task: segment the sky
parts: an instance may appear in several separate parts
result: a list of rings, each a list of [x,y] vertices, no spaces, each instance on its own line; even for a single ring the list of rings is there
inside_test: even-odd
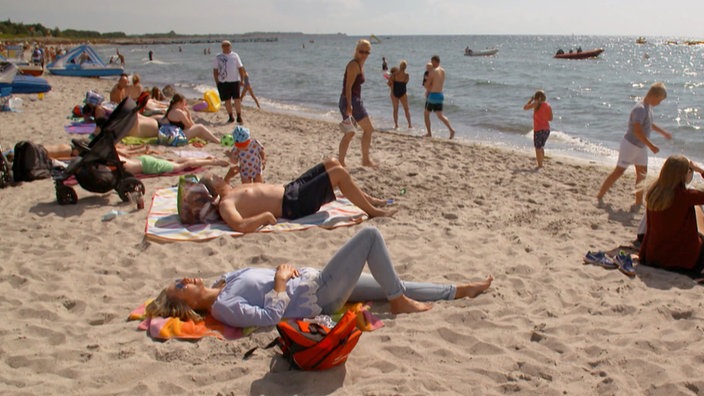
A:
[[[305,0],[89,0],[0,0],[0,19],[28,24],[39,23],[50,28],[89,30],[103,33],[120,31],[128,34],[165,33],[172,31],[181,34],[237,34],[251,32],[298,32],[310,34],[344,33],[350,35],[409,35],[446,34],[598,35],[659,36],[704,39],[704,0],[580,0]]]

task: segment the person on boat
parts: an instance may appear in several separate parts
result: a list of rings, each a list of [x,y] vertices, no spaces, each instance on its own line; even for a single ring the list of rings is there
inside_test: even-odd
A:
[[[183,95],[176,93],[172,98],[164,117],[166,121],[171,124],[180,127],[183,131],[188,139],[197,137],[212,143],[220,143],[220,140],[208,129],[204,125],[195,123],[192,119],[188,106],[187,100]]]
[[[448,118],[443,113],[443,105],[444,99],[443,88],[445,80],[445,71],[440,65],[440,57],[434,54],[431,58],[432,68],[429,73],[425,85],[427,93],[424,116],[427,132],[426,137],[432,137],[430,118],[430,112],[435,112],[436,116],[446,125],[450,132],[449,138],[453,139],[455,131],[452,127]]]
[[[346,66],[343,78],[343,85],[338,104],[342,118],[346,120],[352,117],[357,124],[362,128],[363,132],[361,147],[362,155],[362,166],[374,167],[375,163],[370,159],[370,150],[373,132],[374,128],[361,99],[361,87],[365,80],[364,73],[364,64],[368,58],[371,52],[371,44],[368,40],[362,39],[356,43],[353,59],[348,62]],[[354,130],[345,132],[339,144],[339,160],[343,167],[345,165],[346,155],[349,145],[355,134]]]
[[[403,106],[409,129],[412,128],[411,119],[408,102],[407,89],[407,84],[410,79],[410,75],[406,72],[407,66],[406,60],[402,60],[397,69],[396,67],[392,68],[392,71],[387,83],[391,89],[391,98],[393,110],[394,129],[398,129],[398,115],[399,101]]]
[[[704,191],[686,188],[693,178],[694,171],[704,175],[704,170],[682,155],[672,155],[666,160],[657,179],[648,189],[645,197],[646,205],[646,229],[639,253],[639,260],[641,264],[683,273],[701,281],[704,276],[704,241],[702,237],[704,230],[704,216],[701,205],[704,205]]]
[[[556,55],[560,55],[564,54],[564,50],[560,48],[560,49],[557,50]]]
[[[396,314],[422,312],[433,308],[429,301],[450,300],[477,297],[491,286],[493,279],[491,275],[481,281],[455,285],[402,281],[396,272],[384,239],[379,230],[370,226],[362,229],[339,249],[321,270],[307,267],[298,267],[288,263],[278,265],[275,269],[263,268],[245,268],[226,273],[211,287],[206,287],[201,278],[184,278],[171,281],[146,308],[146,315],[150,317],[177,317],[183,320],[203,321],[203,317],[198,312],[209,314],[222,323],[235,327],[272,326],[285,318],[304,318],[337,312],[347,301],[388,301],[391,313]],[[363,271],[366,265],[369,269],[369,273]]]
[[[643,99],[634,106],[630,114],[627,131],[620,143],[619,155],[616,167],[604,181],[597,196],[600,205],[604,196],[615,182],[622,176],[628,166],[634,165],[636,173],[636,182],[635,203],[631,208],[632,212],[636,210],[642,205],[643,197],[643,189],[638,187],[645,179],[647,174],[648,148],[656,155],[660,149],[650,141],[650,136],[653,129],[669,140],[673,135],[658,126],[653,121],[652,108],[660,104],[667,96],[665,85],[661,82],[657,82],[652,85]]]
[[[577,53],[581,53],[582,51],[582,50],[581,46],[579,46],[576,51]]]

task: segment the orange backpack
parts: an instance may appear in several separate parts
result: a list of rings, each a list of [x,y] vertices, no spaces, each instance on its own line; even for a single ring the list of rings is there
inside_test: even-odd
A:
[[[349,309],[342,317],[335,327],[331,329],[325,326],[311,322],[290,319],[280,321],[276,326],[280,336],[266,348],[278,345],[281,349],[284,357],[290,362],[292,366],[304,370],[323,370],[331,368],[345,362],[348,356],[356,345],[362,333],[356,326],[357,314]]]

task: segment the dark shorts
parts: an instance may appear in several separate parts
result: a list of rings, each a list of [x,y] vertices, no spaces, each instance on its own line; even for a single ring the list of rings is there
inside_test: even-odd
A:
[[[425,105],[425,109],[430,112],[442,112],[443,110],[444,95],[440,92],[433,92],[428,94]]]
[[[234,99],[239,100],[240,98],[240,81],[234,82],[218,82],[217,87],[221,101],[226,101],[230,99]]]
[[[360,121],[369,116],[366,110],[360,97],[356,97],[352,96],[352,116],[356,121]],[[345,96],[341,95],[339,102],[339,106],[340,112],[344,120],[348,116],[346,115],[347,107],[347,100]]]
[[[543,149],[548,139],[550,134],[550,130],[541,130],[534,133],[533,140],[535,149]]]
[[[328,175],[323,164],[318,164],[285,186],[282,207],[282,217],[290,220],[300,218],[317,212],[322,205],[332,201],[336,198]]]

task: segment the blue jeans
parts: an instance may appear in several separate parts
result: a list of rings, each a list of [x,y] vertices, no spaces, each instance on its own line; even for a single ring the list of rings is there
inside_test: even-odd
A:
[[[332,258],[320,273],[318,281],[319,287],[317,292],[318,304],[326,315],[336,312],[348,301],[359,301],[390,300],[404,295],[415,300],[424,301],[451,300],[455,298],[456,289],[454,285],[447,285],[401,281],[395,271],[382,235],[376,228],[364,228],[346,243]],[[361,272],[367,263],[371,274]]]

